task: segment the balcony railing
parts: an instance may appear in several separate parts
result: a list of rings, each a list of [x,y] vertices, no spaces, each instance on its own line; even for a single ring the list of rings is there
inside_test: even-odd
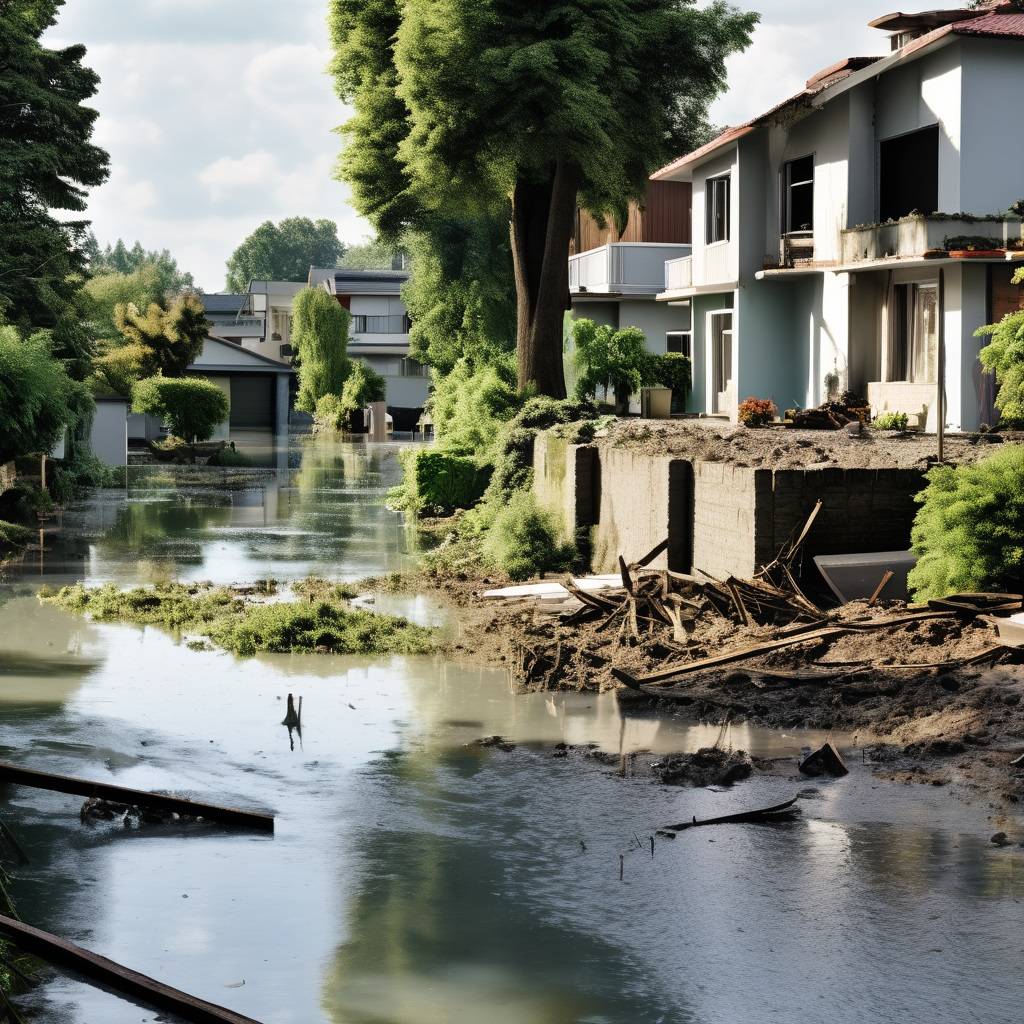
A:
[[[896,221],[845,229],[842,233],[842,265],[891,258],[919,258],[928,253],[940,252],[950,247],[949,243],[956,239],[989,240],[992,248],[1020,248],[1024,235],[1021,219],[1012,217],[1000,218],[983,218],[911,215]],[[974,247],[981,248],[980,244],[975,240]]]
[[[570,291],[575,295],[593,294],[602,295],[655,295],[663,289],[666,260],[690,254],[690,245],[647,243],[613,243],[570,257],[569,263]]]
[[[669,292],[684,290],[692,287],[693,278],[692,269],[692,257],[688,256],[683,258],[667,261],[665,265],[665,290]]]

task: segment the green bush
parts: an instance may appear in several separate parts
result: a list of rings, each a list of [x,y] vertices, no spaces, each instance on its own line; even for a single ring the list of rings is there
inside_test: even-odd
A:
[[[687,399],[692,389],[692,364],[690,358],[683,354],[670,352],[658,357],[654,357],[654,382],[672,390],[672,411],[681,411],[685,409]]]
[[[24,548],[32,539],[33,535],[31,531],[20,525],[0,520],[0,554],[11,554]]]
[[[605,325],[599,326],[587,319],[579,319],[573,325],[573,335],[575,346],[575,360],[578,372],[576,391],[578,399],[595,398],[598,388],[605,388],[614,392],[616,411],[620,414],[626,413],[630,396],[657,379],[657,361],[647,349],[645,336],[639,328],[629,327],[618,329]]]
[[[243,453],[232,447],[225,447],[213,453],[207,461],[207,466],[227,468],[241,468],[253,466],[252,460]]]
[[[559,545],[552,517],[540,508],[531,492],[519,491],[498,511],[493,523],[483,542],[483,552],[486,559],[514,580],[525,580],[549,572],[568,571],[576,559],[575,549],[570,545]]]
[[[7,522],[29,526],[38,526],[38,514],[51,512],[53,505],[53,501],[49,493],[33,483],[19,480],[15,486],[0,494],[0,519]]]
[[[476,367],[467,359],[459,359],[451,373],[443,376],[434,373],[434,391],[429,403],[437,440],[447,451],[484,458],[493,447],[501,426],[519,410],[524,400],[517,388],[517,373],[514,358],[506,355],[483,367]]]
[[[133,411],[159,417],[168,424],[173,434],[189,443],[210,439],[218,425],[228,419],[229,405],[226,394],[213,382],[201,377],[171,378],[156,376],[135,383],[132,390]]]
[[[315,427],[319,430],[342,431],[350,428],[352,415],[371,403],[386,401],[386,380],[363,360],[356,360],[352,364],[340,394],[326,394],[317,401],[314,416]]]
[[[48,453],[57,444],[65,428],[73,429],[82,413],[91,409],[92,403],[85,386],[69,377],[62,364],[52,357],[50,337],[44,332],[37,332],[25,340],[13,326],[0,325],[0,464],[20,455],[34,453]]]
[[[446,515],[457,509],[469,508],[481,499],[490,478],[490,467],[480,467],[475,460],[464,456],[454,455],[437,448],[407,449],[403,454],[403,462],[409,499],[406,505],[409,511],[434,515]]]
[[[294,324],[293,333],[299,385],[295,408],[315,415],[318,401],[326,395],[340,394],[349,370],[347,350],[351,318],[349,313],[324,288],[307,286],[298,293],[293,303]]]
[[[1020,592],[1024,581],[1024,447],[1013,445],[973,465],[935,467],[928,475],[928,487],[916,498],[921,505],[912,530],[912,545],[920,560],[909,576],[909,587],[918,601],[939,598],[951,593],[994,590]]]
[[[995,374],[999,387],[995,401],[1003,422],[1010,426],[1024,424],[1024,310],[1006,315],[1000,323],[982,327],[975,334],[979,336],[989,336],[992,340],[980,350],[979,358],[986,371]],[[1014,276],[1013,283],[1024,284],[1024,270],[1019,270]]]
[[[907,413],[889,412],[884,412],[875,417],[870,424],[875,429],[881,431],[895,430],[900,431],[906,431],[909,420]]]

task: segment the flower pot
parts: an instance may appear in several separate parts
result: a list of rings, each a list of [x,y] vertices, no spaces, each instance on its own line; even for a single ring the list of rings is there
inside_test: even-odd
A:
[[[1006,249],[994,249],[990,250],[950,250],[947,255],[951,258],[956,259],[995,259],[1004,258],[1006,254]]]

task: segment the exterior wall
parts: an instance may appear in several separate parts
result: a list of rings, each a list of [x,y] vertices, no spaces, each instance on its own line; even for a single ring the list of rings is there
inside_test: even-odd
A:
[[[624,301],[618,304],[618,326],[623,328],[628,327],[636,327],[644,332],[648,350],[656,354],[664,354],[667,350],[666,336],[669,332],[690,330],[690,316],[688,308],[651,301]]]
[[[846,386],[863,396],[867,395],[868,383],[881,379],[881,352],[884,320],[883,311],[887,288],[887,273],[883,271],[868,271],[849,275],[849,359]]]
[[[988,281],[986,267],[977,265],[964,264],[946,269],[946,420],[951,430],[975,431],[990,414],[987,398],[990,390],[977,355],[988,340],[974,336],[976,329],[988,322]]]
[[[693,172],[693,282],[695,286],[732,283],[738,279],[739,271],[738,240],[740,236],[740,191],[738,151],[735,147],[727,153],[695,168]],[[705,242],[706,237],[705,198],[705,183],[707,178],[727,173],[732,173],[730,241],[708,246]]]
[[[560,542],[589,543],[588,533],[595,522],[599,483],[596,447],[573,445],[549,432],[540,432],[535,439],[533,469],[533,490],[539,505],[554,517]]]
[[[876,99],[876,137],[879,142],[939,123],[939,143],[938,193],[940,210],[951,213],[966,209],[961,200],[960,164],[961,142],[961,43],[955,42],[935,52],[885,73],[878,81]]]
[[[230,377],[223,375],[210,375],[204,374],[206,379],[218,386],[225,395],[228,403],[229,413],[229,418],[217,426],[210,439],[214,441],[227,441],[230,437],[230,406],[231,400]]]
[[[733,292],[716,294],[706,294],[695,296],[691,299],[693,360],[692,365],[692,390],[687,405],[687,412],[704,413],[711,411],[710,376],[711,372],[710,359],[710,341],[707,331],[708,314],[714,311],[734,308],[735,297]],[[734,331],[734,348],[736,343],[736,335]]]
[[[1015,125],[1017,118],[1011,112],[1024,90],[1024,62],[1019,41],[971,39],[960,42],[959,51],[963,61],[963,88],[960,205],[956,209],[980,214],[1004,212],[1011,203],[1024,196],[1021,168],[1024,164],[1024,134]]]
[[[849,128],[847,182],[847,227],[875,222],[876,218],[875,186],[876,170],[875,114],[876,84],[873,79],[851,90],[848,94],[848,122]]]
[[[90,437],[91,452],[107,466],[122,466],[127,464],[127,441],[128,437],[127,420],[129,405],[128,401],[97,401]]]

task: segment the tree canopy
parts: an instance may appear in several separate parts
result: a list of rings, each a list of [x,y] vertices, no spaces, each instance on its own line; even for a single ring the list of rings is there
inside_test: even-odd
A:
[[[327,395],[340,395],[350,368],[347,351],[351,315],[324,288],[308,287],[299,292],[293,303],[293,342],[296,350],[299,387],[295,408],[314,414],[320,399]]]
[[[0,261],[0,313],[27,333],[32,327],[52,328],[56,355],[87,367],[90,339],[77,326],[76,291],[85,270],[85,221],[55,218],[53,211],[84,212],[88,188],[102,184],[108,176],[108,154],[91,142],[97,112],[83,104],[97,92],[98,76],[84,65],[85,47],[77,45],[55,50],[41,44],[41,35],[54,24],[64,0],[9,0],[0,6]]]
[[[277,225],[267,220],[244,240],[227,261],[227,288],[235,292],[245,292],[251,280],[277,280],[295,282],[306,282],[311,266],[333,268],[345,253],[345,245],[338,239],[336,222],[325,219],[312,220],[303,217],[285,218]]]
[[[517,345],[519,386],[535,384],[542,393],[564,397],[561,345],[563,315],[568,299],[567,254],[577,202],[593,214],[624,219],[629,200],[642,200],[650,173],[670,158],[703,142],[707,134],[706,107],[725,86],[725,58],[747,45],[758,16],[740,12],[721,0],[699,8],[694,0],[552,0],[543,4],[488,0],[332,0],[330,22],[335,53],[332,69],[339,95],[354,104],[355,116],[341,129],[349,143],[338,166],[358,208],[383,233],[394,234],[404,226],[427,228],[440,217],[495,214],[511,206],[512,246],[517,302]]]
[[[173,435],[189,443],[207,440],[212,436],[217,426],[229,417],[229,402],[226,393],[212,381],[201,377],[169,378],[158,375],[134,383],[132,391],[133,411],[159,417],[166,421]]]
[[[137,240],[130,249],[120,238],[115,244],[100,248],[94,234],[90,232],[86,241],[86,251],[89,262],[89,271],[93,276],[114,274],[131,275],[145,269],[151,269],[163,294],[174,295],[186,291],[201,291],[192,274],[180,269],[177,262],[168,250],[145,250]]]

